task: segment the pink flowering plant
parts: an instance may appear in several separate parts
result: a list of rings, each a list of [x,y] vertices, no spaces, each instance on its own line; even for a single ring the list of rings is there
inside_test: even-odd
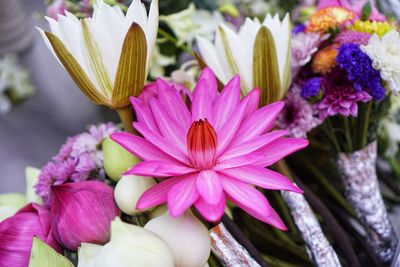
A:
[[[207,221],[218,222],[223,215],[228,199],[251,215],[260,220],[281,229],[286,229],[285,225],[263,195],[252,185],[271,190],[288,190],[300,193],[302,191],[283,175],[266,168],[286,156],[308,145],[307,140],[296,138],[285,138],[286,130],[273,130],[276,119],[284,105],[282,101],[258,108],[260,93],[257,88],[240,100],[240,78],[236,75],[219,93],[215,76],[208,67],[202,71],[193,93],[193,98],[189,108],[176,91],[163,80],[157,80],[157,95],[145,101],[132,97],[131,101],[139,120],[132,125],[143,137],[123,132],[110,134],[112,139],[143,160],[126,173],[159,178],[160,182],[144,193],[138,201],[136,208],[141,209],[167,203],[169,212],[173,216],[180,216],[193,205]]]

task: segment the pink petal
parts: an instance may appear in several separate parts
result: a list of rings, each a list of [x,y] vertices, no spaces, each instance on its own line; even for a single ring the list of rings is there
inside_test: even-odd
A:
[[[274,103],[273,103],[263,107],[254,113],[249,115],[249,117],[244,120],[239,129],[236,135],[235,140],[237,142],[244,142],[248,140],[269,130],[273,126],[276,119],[279,114],[284,106],[284,101],[279,101]]]
[[[194,90],[193,96],[192,107],[192,119],[196,121],[198,120],[207,118],[210,121],[212,121],[212,106],[214,101],[217,96],[218,89],[217,85],[217,81],[215,76],[209,68],[205,68],[201,73],[196,86]]]
[[[257,151],[265,155],[263,160],[257,163],[257,165],[262,167],[269,166],[289,155],[308,146],[308,140],[299,138],[281,138],[267,145],[263,148]]]
[[[235,75],[228,83],[224,88],[221,93],[220,97],[216,100],[213,109],[213,113],[215,114],[213,118],[212,124],[217,133],[221,128],[225,122],[226,118],[230,118],[235,111],[240,101],[240,77]]]
[[[236,143],[231,145],[219,158],[220,161],[248,154],[274,141],[279,138],[283,137],[283,136],[288,134],[288,130],[277,130],[279,131],[274,131],[254,138],[246,142],[238,144]]]
[[[243,166],[237,168],[222,170],[219,172],[225,175],[239,180],[243,182],[261,187],[266,189],[275,190],[287,190],[299,193],[304,192],[295,185],[286,177],[279,173],[262,167],[254,166]]]
[[[185,176],[181,178],[179,182],[173,186],[171,188],[168,193],[168,207],[170,215],[176,217],[181,215],[199,198],[199,194],[196,188],[196,180],[198,173],[194,174],[190,174]]]
[[[168,192],[173,185],[174,185],[182,179],[182,176],[176,176],[178,177],[168,178],[155,185],[143,193],[139,199],[136,205],[136,209],[141,210],[141,209],[145,209],[162,204],[166,202],[167,202],[167,198]]]
[[[191,115],[189,111],[178,92],[168,84],[168,83],[161,79],[157,79],[158,99],[162,100],[162,104],[168,111],[169,115],[174,117],[174,118],[183,128],[188,129],[191,123]]]
[[[282,230],[287,230],[287,228],[273,209],[264,195],[253,187],[246,184],[230,177],[224,176],[222,181],[223,183],[224,189],[229,199],[235,204],[254,217],[264,222],[272,225]]]
[[[185,165],[177,163],[173,164],[161,161],[151,161],[147,160],[147,161],[140,162],[135,165],[129,170],[124,174],[132,174],[141,176],[160,177],[165,177],[181,175],[189,173],[195,172],[196,170]]]
[[[260,102],[259,103],[260,95],[260,89],[256,88],[255,88],[249,92],[245,97],[246,98],[248,98],[248,104],[246,110],[244,114],[244,118],[247,118],[249,115],[254,113],[259,108]]]
[[[130,99],[131,103],[134,108],[135,112],[138,122],[139,122],[145,125],[150,129],[155,132],[159,133],[159,131],[156,122],[148,104],[139,99],[134,97],[130,97]]]
[[[223,215],[225,210],[226,202],[225,195],[222,195],[222,197],[218,203],[214,205],[211,205],[204,200],[203,198],[199,197],[195,204],[194,204],[196,208],[204,218],[208,221],[212,222],[216,222],[220,221],[220,220]]]
[[[149,103],[158,127],[162,136],[169,140],[173,144],[183,152],[181,153],[187,153],[186,140],[186,133],[187,129],[188,128],[184,129],[181,124],[176,121],[175,119],[170,117],[166,111],[161,105],[159,100],[152,98]]]
[[[219,203],[223,195],[223,187],[219,175],[215,172],[211,170],[204,170],[199,173],[199,174],[196,181],[197,190],[202,198],[208,203],[214,205]]]
[[[252,153],[224,160],[219,161],[214,167],[213,170],[218,171],[226,169],[234,168],[247,165],[254,165],[261,166],[260,163],[261,161],[262,163],[265,158],[265,154],[264,153],[256,152],[252,152]]]
[[[238,107],[236,112],[232,114],[232,115],[229,119],[225,121],[225,123],[219,132],[217,132],[218,139],[217,156],[221,155],[229,145],[234,137],[236,133],[239,128],[243,118],[243,115],[247,107],[248,101],[249,103],[249,98],[244,98],[246,99],[243,99]]]
[[[125,132],[118,132],[116,133],[112,133],[110,136],[111,139],[120,145],[124,148],[129,152],[135,155],[143,160],[153,160],[164,161],[173,163],[177,163],[178,161],[166,154],[157,147],[152,144],[146,140],[142,138],[132,134]]]
[[[174,158],[186,164],[189,164],[190,162],[186,154],[181,151],[174,146],[172,146],[170,142],[165,138],[159,134],[155,132],[152,131],[143,124],[141,123],[137,123],[133,123],[134,128],[144,136],[144,138],[163,151]]]

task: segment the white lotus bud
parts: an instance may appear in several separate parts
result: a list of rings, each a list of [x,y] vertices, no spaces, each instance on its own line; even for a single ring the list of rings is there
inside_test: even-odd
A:
[[[148,189],[155,185],[156,183],[154,179],[149,177],[145,177],[133,175],[126,175],[121,178],[118,182],[115,188],[114,195],[117,206],[125,213],[129,215],[134,215],[138,213],[143,212],[143,210],[138,211],[135,207],[137,202],[142,194]]]
[[[157,266],[174,267],[174,258],[167,244],[155,234],[141,227],[122,222],[118,216],[111,224],[111,238],[110,242],[103,246],[92,244],[83,243],[79,249],[78,254],[79,262],[77,267],[100,267],[131,266],[150,267]]]
[[[145,226],[145,228],[155,233],[163,239],[168,245],[173,254],[175,261],[175,267],[202,267],[206,264],[210,254],[211,247],[209,234],[206,227],[196,218],[192,214],[188,212],[179,217],[171,217],[168,213],[150,220]]]

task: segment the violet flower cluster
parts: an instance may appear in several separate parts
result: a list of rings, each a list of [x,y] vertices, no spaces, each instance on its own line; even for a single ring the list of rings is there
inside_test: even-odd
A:
[[[69,182],[76,182],[91,179],[104,179],[105,175],[103,167],[103,156],[101,148],[101,144],[102,140],[112,133],[118,130],[116,126],[112,123],[105,123],[97,126],[91,125],[87,131],[68,138],[65,144],[61,148],[58,154],[49,162],[43,167],[39,176],[39,180],[35,187],[35,192],[44,199],[45,204],[49,205],[51,201],[51,186],[56,185],[60,185]]]

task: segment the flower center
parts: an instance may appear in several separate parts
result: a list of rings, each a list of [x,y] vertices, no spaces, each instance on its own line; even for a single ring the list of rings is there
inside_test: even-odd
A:
[[[193,122],[188,132],[187,137],[187,146],[188,152],[190,156],[191,161],[195,168],[202,169],[209,169],[215,165],[215,161],[217,142],[217,136],[215,130],[207,120],[208,119],[201,119],[201,120]]]

